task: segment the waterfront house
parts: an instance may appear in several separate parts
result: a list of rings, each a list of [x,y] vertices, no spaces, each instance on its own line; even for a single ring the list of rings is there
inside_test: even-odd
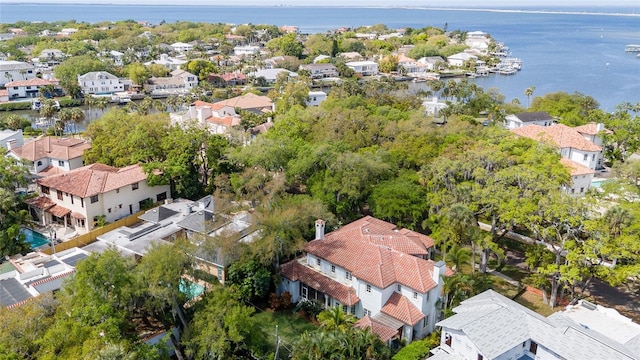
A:
[[[220,101],[215,103],[216,106],[227,106],[236,109],[253,112],[260,114],[275,112],[275,105],[269,97],[258,95],[251,93],[245,93],[247,94]]]
[[[85,140],[74,138],[61,138],[46,136],[26,143],[23,145],[19,143],[13,144],[6,155],[26,163],[31,174],[35,177],[44,177],[59,174],[82,167],[84,164],[83,153],[92,146]]]
[[[321,79],[325,78],[338,77],[339,75],[337,68],[333,64],[327,63],[316,63],[312,64],[306,64],[300,65],[299,69],[309,71],[312,79]]]
[[[232,86],[245,85],[247,84],[247,79],[246,75],[240,72],[232,72],[234,73],[217,74],[213,73],[208,76],[207,81],[208,81],[215,86],[218,87]]]
[[[8,92],[9,99],[28,98],[36,98],[40,96],[39,90],[43,87],[47,87],[52,86],[60,91],[62,90],[58,86],[58,82],[56,81],[47,80],[42,78],[34,78],[29,80],[22,80],[12,81],[5,84],[6,88]]]
[[[450,275],[443,262],[435,263],[429,259],[433,250],[433,240],[428,236],[406,229],[400,229],[393,224],[372,217],[366,216],[325,235],[325,221],[316,220],[316,239],[305,244],[305,256],[281,265],[281,281],[278,292],[289,292],[294,303],[301,301],[317,301],[324,307],[339,307],[346,313],[361,319],[361,327],[371,325],[372,330],[389,340],[410,342],[423,337],[433,330],[439,315],[439,304],[444,275]]]
[[[198,77],[195,75],[180,69],[176,69],[171,72],[169,77],[152,77],[147,80],[143,86],[145,90],[149,91],[153,94],[183,94],[187,93],[198,85]]]
[[[259,46],[247,45],[244,45],[240,46],[235,46],[233,50],[234,50],[234,55],[239,56],[252,56],[256,55],[260,52],[260,48]]]
[[[374,76],[378,74],[378,64],[373,61],[354,61],[352,62],[347,62],[346,64],[349,68],[353,69],[356,75],[363,76]]]
[[[18,61],[14,61],[10,60],[8,61],[0,61],[0,87],[4,86],[11,81],[28,80],[34,79],[36,77],[36,73],[35,66],[29,63]]]
[[[78,82],[83,94],[87,95],[98,94],[112,94],[117,92],[121,92],[125,90],[125,81],[123,81],[116,76],[105,71],[97,71],[91,72],[82,75],[78,75]]]
[[[640,339],[638,327],[632,328],[625,322],[610,316],[598,317],[595,321],[587,322],[583,319],[597,314],[583,317],[570,315],[572,308],[545,317],[492,290],[488,290],[464,301],[452,311],[456,314],[436,324],[442,329],[440,345],[431,351],[433,355],[429,360],[503,360],[518,359],[523,360],[544,359],[581,360],[585,359],[636,360],[640,359],[639,343]],[[583,302],[578,307],[592,308],[596,305]],[[604,333],[599,331],[605,327]]]
[[[423,102],[422,104],[425,110],[425,114],[432,117],[436,118],[440,116],[440,111],[448,107],[449,106],[446,101],[437,99],[439,97],[431,97]]]
[[[102,164],[91,164],[62,174],[47,177],[36,180],[40,190],[40,196],[28,201],[29,208],[33,219],[41,225],[55,224],[71,229],[79,234],[83,234],[95,228],[99,217],[103,217],[105,222],[112,222],[140,211],[144,203],[160,201],[171,197],[169,185],[150,186],[147,182],[147,176],[140,165],[133,165],[122,168],[117,168]]]
[[[539,111],[541,112],[524,112],[516,114],[511,114],[506,116],[504,120],[504,127],[510,130],[518,128],[529,125],[550,126],[556,123],[556,119],[545,112]]]
[[[461,52],[447,57],[447,62],[452,66],[457,67],[461,67],[467,61],[471,60],[475,61],[478,57],[475,55],[470,54],[465,52]]]

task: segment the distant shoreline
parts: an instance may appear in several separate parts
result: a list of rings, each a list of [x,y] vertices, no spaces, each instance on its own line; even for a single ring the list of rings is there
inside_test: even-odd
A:
[[[2,4],[2,6],[33,5],[60,6],[70,6],[74,5],[91,6],[107,6],[130,7],[194,7],[247,8],[330,8],[395,9],[442,11],[488,12],[501,13],[545,14],[558,15],[580,15],[640,17],[640,13],[630,12],[620,12],[621,9],[616,9],[616,12],[599,11],[589,10],[563,10],[541,9],[492,8],[446,7],[402,6],[374,6],[332,5],[323,6],[309,5],[222,5],[200,4],[185,4],[181,5],[161,4],[142,4],[131,3],[127,4],[111,3],[89,3],[83,2],[57,3],[30,1],[28,2],[11,2]]]

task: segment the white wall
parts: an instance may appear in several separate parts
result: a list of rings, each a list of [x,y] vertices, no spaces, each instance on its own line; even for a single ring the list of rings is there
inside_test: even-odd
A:
[[[561,151],[562,156],[578,163],[591,169],[595,170],[598,163],[598,158],[599,152],[590,151],[586,151],[570,148],[562,148]],[[586,160],[584,159],[586,155]]]
[[[579,175],[571,177],[572,183],[566,190],[568,194],[580,196],[584,194],[591,186],[591,182],[593,179],[593,174],[589,174],[587,175]]]

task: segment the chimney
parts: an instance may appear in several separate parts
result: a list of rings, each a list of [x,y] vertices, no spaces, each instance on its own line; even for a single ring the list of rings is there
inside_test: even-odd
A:
[[[8,150],[12,150],[13,146],[18,143],[16,139],[12,139],[6,142],[7,151]]]
[[[599,132],[604,130],[605,128],[604,123],[597,123],[596,126],[596,131]]]
[[[320,219],[319,219],[315,221],[315,239],[318,240],[324,239],[325,227],[325,221]]]
[[[434,264],[433,274],[433,281],[437,284],[441,284],[442,282],[441,276],[443,276],[444,275],[446,270],[446,266],[444,261],[439,261]]]

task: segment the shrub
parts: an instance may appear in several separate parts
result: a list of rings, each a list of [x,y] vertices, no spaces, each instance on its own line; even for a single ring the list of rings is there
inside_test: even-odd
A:
[[[83,101],[79,99],[62,98],[58,100],[61,108],[82,106],[83,102]]]
[[[417,340],[404,347],[393,356],[392,360],[419,360],[425,358],[429,353],[431,349],[439,345],[440,335],[440,331],[435,331],[428,336],[421,340]]]
[[[0,111],[4,111],[23,110],[27,110],[31,109],[31,102],[25,101],[21,101],[23,102],[12,102],[4,103],[0,104]]]

